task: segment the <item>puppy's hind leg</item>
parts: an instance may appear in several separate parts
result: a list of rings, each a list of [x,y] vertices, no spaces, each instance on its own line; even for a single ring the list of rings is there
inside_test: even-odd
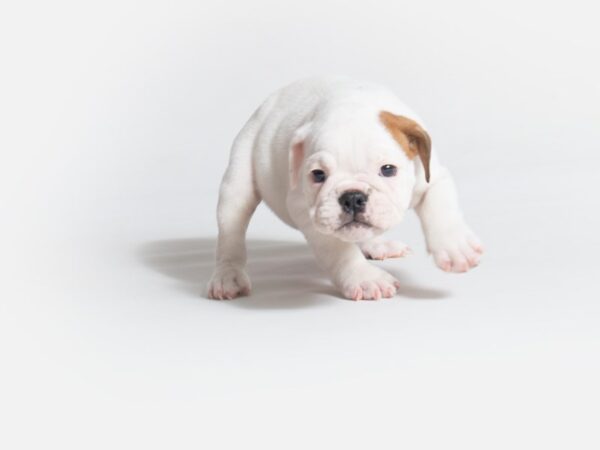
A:
[[[324,235],[316,231],[311,225],[302,230],[317,259],[319,265],[329,273],[333,282],[340,290],[345,297],[354,300],[373,300],[392,297],[400,285],[399,281],[382,269],[366,261],[362,253],[354,243],[344,242],[333,237]]]
[[[393,241],[387,241],[379,237],[363,242],[359,243],[359,247],[366,258],[376,260],[382,260],[392,258],[400,258],[412,254],[412,250],[407,245],[400,241],[395,240]]]
[[[245,234],[251,217],[261,199],[256,189],[253,177],[252,158],[252,151],[255,135],[255,125],[251,119],[237,137],[232,147],[230,162],[222,181],[220,189],[217,213],[218,226],[219,230],[216,259],[216,266],[208,286],[208,297],[215,299],[232,299],[239,296],[248,295],[251,287],[249,278],[245,270],[246,260]]]

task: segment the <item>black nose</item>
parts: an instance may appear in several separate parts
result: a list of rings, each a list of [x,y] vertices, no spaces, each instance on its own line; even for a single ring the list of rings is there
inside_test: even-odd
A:
[[[360,213],[365,211],[367,200],[367,196],[363,193],[359,191],[350,191],[345,193],[339,197],[339,202],[342,207],[343,211],[350,214],[355,214]]]

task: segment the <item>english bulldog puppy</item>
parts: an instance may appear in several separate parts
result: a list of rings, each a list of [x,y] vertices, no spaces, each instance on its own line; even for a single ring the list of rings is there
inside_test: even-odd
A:
[[[250,294],[251,283],[245,270],[246,260],[245,233],[253,212],[262,199],[281,220],[302,232],[320,264],[343,295],[354,300],[388,298],[396,293],[399,283],[392,275],[367,260],[403,257],[409,250],[402,242],[382,240],[379,235],[400,222],[409,208],[414,208],[421,222],[428,249],[437,265],[446,272],[464,272],[478,265],[483,249],[479,240],[467,225],[461,213],[454,184],[448,170],[441,165],[423,122],[389,90],[378,85],[345,79],[312,78],[298,81],[273,93],[255,112],[233,141],[229,163],[221,184],[217,213],[219,230],[216,267],[208,286],[208,297],[216,299],[229,299]]]

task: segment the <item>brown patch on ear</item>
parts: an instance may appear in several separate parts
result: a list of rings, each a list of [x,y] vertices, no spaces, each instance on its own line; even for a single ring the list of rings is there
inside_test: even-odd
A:
[[[429,182],[430,178],[431,139],[426,131],[418,124],[414,120],[385,111],[381,111],[379,115],[380,119],[392,136],[399,144],[406,154],[411,159],[418,155],[424,167],[426,181]]]

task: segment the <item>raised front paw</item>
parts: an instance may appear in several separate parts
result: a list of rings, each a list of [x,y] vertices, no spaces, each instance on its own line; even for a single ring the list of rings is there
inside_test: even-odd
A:
[[[376,300],[382,298],[390,298],[396,293],[397,289],[400,285],[399,281],[385,271],[369,264],[364,264],[356,267],[350,270],[341,271],[336,278],[335,282],[346,298],[354,300]]]
[[[382,241],[375,240],[366,242],[360,244],[360,248],[366,258],[376,260],[382,260],[390,258],[398,258],[406,256],[412,253],[411,249],[405,244],[399,241]]]
[[[208,285],[208,297],[212,299],[224,300],[225,299],[232,299],[241,296],[249,295],[251,287],[249,277],[243,269],[230,266],[224,266],[222,267],[217,267],[214,272]]]
[[[483,251],[483,247],[480,241],[474,233],[464,224],[459,224],[435,233],[429,237],[428,247],[438,267],[447,272],[463,273],[479,264]]]

